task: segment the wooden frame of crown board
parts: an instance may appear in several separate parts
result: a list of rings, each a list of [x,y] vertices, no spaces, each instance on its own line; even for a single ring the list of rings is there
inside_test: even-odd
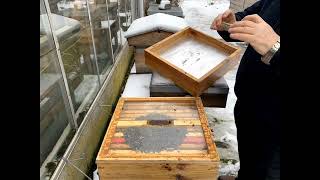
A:
[[[98,167],[99,176],[101,180],[108,180],[112,179],[125,180],[137,179],[142,180],[155,180],[170,179],[174,180],[179,179],[191,179],[208,180],[217,178],[220,159],[215,146],[205,113],[201,98],[197,97],[150,97],[146,98],[120,98],[117,105],[106,133],[96,160],[96,163]],[[190,150],[168,151],[157,153],[138,153],[137,151],[129,150],[112,150],[111,146],[112,142],[111,140],[117,133],[117,127],[128,126],[143,126],[144,129],[149,127],[146,125],[142,125],[144,120],[130,122],[126,120],[121,120],[121,113],[129,110],[131,114],[140,113],[146,108],[148,112],[154,110],[159,111],[168,111],[175,110],[173,106],[163,105],[159,109],[157,105],[146,105],[146,103],[160,103],[178,103],[183,104],[179,111],[192,106],[194,111],[198,113],[198,119],[196,124],[191,126],[192,127],[196,126],[203,130],[204,142],[207,148],[206,150]],[[190,122],[194,123],[197,120],[185,120],[184,124],[181,120],[176,120],[180,122],[177,126],[190,127]],[[132,105],[127,104],[128,102]]]
[[[188,27],[171,36],[145,49],[145,59],[146,65],[163,76],[171,80],[176,84],[194,96],[200,96],[202,92],[209,88],[216,80],[220,78],[235,66],[239,61],[241,49],[225,43],[207,35],[192,28]],[[176,65],[172,64],[182,59],[180,57],[189,52],[182,52],[182,54],[177,51],[174,53],[170,53],[177,57],[173,62],[163,57],[165,53],[172,51],[172,49],[177,48],[181,45],[180,50],[184,51],[185,47],[183,43],[189,41],[193,41],[189,49],[195,53],[207,54],[207,56],[202,56],[202,60],[200,57],[192,62],[197,61],[197,64],[188,66],[193,69],[193,74]],[[200,75],[197,71],[200,70],[195,68],[199,64],[203,62],[202,67],[211,68],[208,70],[202,71]],[[197,47],[199,43],[199,53],[193,50],[195,44]],[[204,62],[215,63],[215,65],[205,65]],[[195,76],[196,72],[198,77]],[[214,60],[215,56],[217,60]]]

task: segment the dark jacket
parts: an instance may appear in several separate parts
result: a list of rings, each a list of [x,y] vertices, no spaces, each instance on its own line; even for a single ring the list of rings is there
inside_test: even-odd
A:
[[[240,101],[251,103],[258,99],[262,104],[264,99],[272,101],[270,100],[278,101],[280,92],[280,49],[278,51],[272,59],[270,66],[265,64],[261,61],[261,56],[249,45],[241,60],[237,74],[235,88],[235,93],[237,97]],[[248,15],[257,14],[273,28],[278,35],[280,35],[280,0],[262,0],[257,2],[250,7],[241,12],[236,13],[237,22],[243,18]],[[227,41],[237,41],[230,38],[228,32],[225,31],[221,32],[217,32]]]

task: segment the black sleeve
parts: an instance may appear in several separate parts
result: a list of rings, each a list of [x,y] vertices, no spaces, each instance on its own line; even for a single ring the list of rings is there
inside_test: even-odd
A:
[[[264,0],[259,0],[251,6],[245,9],[244,11],[235,13],[236,20],[238,21],[242,20],[245,16],[253,14],[256,14],[260,12],[261,8],[263,3],[261,2]],[[230,38],[230,33],[226,31],[217,31],[219,34],[225,41],[230,42],[230,41],[235,42],[239,42],[239,40],[235,40]]]
[[[275,53],[273,57],[270,61],[270,66],[275,70],[277,74],[280,74],[280,62],[281,62],[280,58],[281,60],[280,55],[280,47],[276,53]]]

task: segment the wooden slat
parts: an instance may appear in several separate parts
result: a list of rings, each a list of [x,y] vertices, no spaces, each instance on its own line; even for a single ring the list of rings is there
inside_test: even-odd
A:
[[[201,149],[202,150],[207,149],[206,145],[204,144],[181,144],[179,147],[179,149],[185,150],[183,149],[190,149],[188,150],[193,149]]]
[[[110,147],[110,149],[130,149],[129,145],[125,144],[111,144]]]
[[[183,141],[184,143],[189,144],[189,143],[192,144],[205,144],[205,140],[204,137],[186,137]]]
[[[151,113],[188,113],[197,114],[198,112],[197,110],[193,109],[177,109],[171,108],[173,109],[167,109],[165,110],[159,109],[145,110],[147,109],[141,110],[124,110],[120,113],[123,114],[134,114]]]
[[[178,126],[173,128],[179,128],[179,127],[187,130],[188,133],[202,133],[203,135],[203,131],[201,126]],[[126,127],[122,128],[124,127],[118,127],[116,130],[115,134],[118,133],[122,133],[121,135],[126,131]]]
[[[124,106],[124,107],[133,106],[195,106],[195,103],[193,102],[188,101],[186,102],[127,102]]]
[[[169,116],[173,118],[177,118],[181,117],[188,118],[199,118],[199,117],[198,113],[164,113],[161,115],[168,116]],[[148,116],[148,114],[144,113],[137,113],[133,114],[125,113],[127,114],[123,113],[120,116],[120,118],[136,118],[144,116]]]
[[[171,106],[173,105],[167,106],[158,106],[146,105],[144,106],[125,106],[124,105],[123,110],[154,110],[156,108],[159,110],[175,110],[173,109],[180,110],[195,110],[197,109],[196,106]]]
[[[147,125],[147,121],[118,121],[117,126],[118,127],[123,127],[136,126],[140,126]]]
[[[99,177],[102,180],[108,180],[112,179],[123,180],[181,180],[216,180],[218,176],[219,162],[196,163],[192,162],[188,163],[184,162],[176,163],[160,163],[162,162],[154,163],[102,163],[98,163],[98,167]]]
[[[205,155],[207,154],[207,150],[175,150],[171,151],[162,151],[155,154],[158,155],[162,155],[167,154],[165,155],[171,154],[172,156],[182,154],[187,154],[185,155],[192,154]],[[109,153],[111,156],[117,154],[130,155],[128,156],[135,155],[139,155],[144,154],[146,153],[140,153],[136,151],[130,150],[109,150]]]
[[[173,123],[174,125],[179,126],[184,126],[189,125],[193,126],[194,124],[194,126],[201,125],[200,121],[198,120],[174,120]]]
[[[123,127],[140,126],[144,126],[148,125],[148,121],[146,120],[140,120],[136,121],[133,120],[129,121],[118,121],[117,126],[118,127]],[[200,126],[201,124],[199,120],[173,120],[173,125],[176,126]]]
[[[135,119],[138,117],[119,117],[118,121],[146,121],[151,120],[147,118],[143,118]],[[194,117],[171,117],[173,118],[172,120],[199,120],[196,116],[196,118]],[[172,119],[168,119],[170,120]]]
[[[203,133],[201,132],[189,132],[185,135],[188,137],[188,136],[193,137],[203,137]],[[124,136],[123,132],[116,132],[114,135],[114,137],[123,137]]]

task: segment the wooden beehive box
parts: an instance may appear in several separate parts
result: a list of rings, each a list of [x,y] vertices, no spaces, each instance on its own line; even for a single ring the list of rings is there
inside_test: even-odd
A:
[[[99,176],[101,180],[160,180],[192,179],[203,180],[211,180],[216,179],[218,175],[219,159],[211,133],[202,103],[200,98],[190,97],[176,97],[174,98],[151,97],[147,98],[121,98],[118,103],[100,149],[96,160]]]
[[[145,63],[144,48],[135,48],[134,57],[135,64],[136,68],[136,73],[149,73],[153,72],[151,70]]]
[[[138,48],[143,48],[148,47],[170,36],[174,33],[170,32],[162,31],[151,31],[153,32],[149,32],[142,34],[138,35],[127,38],[128,44],[131,46],[140,47]]]
[[[216,80],[220,78],[237,64],[239,60],[240,49],[227,44],[192,28],[188,27],[161,41],[153,45],[145,50],[145,62],[152,70],[171,80],[176,84],[194,96],[198,96],[212,85]]]
[[[131,37],[127,38],[128,43],[130,46],[134,46],[135,49],[134,54],[134,59],[136,67],[136,72],[139,73],[149,73],[153,72],[151,70],[145,63],[144,49],[168,37],[173,34],[172,32],[160,31],[151,31],[153,32],[149,32]]]

